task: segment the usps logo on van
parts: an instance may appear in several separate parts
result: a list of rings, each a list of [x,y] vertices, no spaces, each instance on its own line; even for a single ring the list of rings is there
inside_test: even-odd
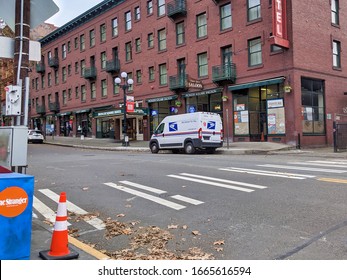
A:
[[[170,122],[169,125],[169,131],[178,131],[178,126],[177,122]]]
[[[216,122],[214,121],[208,121],[207,124],[207,129],[214,130],[216,129]]]

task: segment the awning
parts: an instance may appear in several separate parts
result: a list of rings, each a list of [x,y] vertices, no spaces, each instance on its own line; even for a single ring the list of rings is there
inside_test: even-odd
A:
[[[230,86],[228,88],[229,91],[233,91],[248,88],[250,88],[262,86],[276,84],[283,83],[283,82],[285,79],[285,77],[280,77],[276,78],[252,82],[241,84]]]
[[[99,112],[94,112],[93,115],[94,118],[109,117],[119,116],[124,114],[124,111],[122,107],[121,109],[117,109],[109,111]],[[141,115],[143,116],[148,114],[148,109],[146,108],[136,108],[135,107],[134,112],[127,112],[127,115]]]

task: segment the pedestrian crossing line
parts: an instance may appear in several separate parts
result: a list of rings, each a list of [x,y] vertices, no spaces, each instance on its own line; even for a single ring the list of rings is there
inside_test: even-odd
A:
[[[180,175],[193,177],[198,178],[215,181],[220,182],[234,184],[249,187],[261,189],[266,189],[267,187],[265,186],[253,184],[243,182],[235,181],[224,179],[216,178],[205,176],[195,174],[185,173],[180,173]]]
[[[255,191],[253,189],[249,189],[226,184],[199,179],[186,177],[178,175],[166,175],[169,177],[180,179],[184,180],[189,181],[200,183],[210,185],[224,188],[236,190],[246,192],[251,192]]]
[[[167,192],[165,191],[151,187],[146,186],[136,183],[128,181],[120,181],[120,183],[128,185],[145,190],[158,194],[163,194]]]
[[[55,223],[56,217],[56,213],[46,205],[34,196],[33,199],[33,206],[45,219],[53,224]],[[70,226],[71,225],[68,221],[66,226]]]
[[[172,197],[172,198],[183,201],[184,202],[185,202],[195,205],[199,205],[204,203],[204,202],[194,199],[180,195],[175,195],[170,197]]]
[[[85,215],[89,213],[74,204],[67,200],[66,203],[67,210],[76,214],[83,215]],[[105,225],[103,221],[98,218],[95,217],[84,221],[86,222],[92,226],[99,230],[105,229]],[[40,189],[39,191],[57,203],[59,202],[59,200],[60,196],[52,191],[48,189]]]
[[[347,180],[343,179],[331,178],[317,178],[317,180],[322,181],[328,182],[339,183],[347,184]]]
[[[285,178],[296,179],[304,179],[317,177],[313,175],[309,175],[290,173],[284,172],[270,171],[254,169],[239,168],[233,167],[229,167],[225,168],[219,168],[219,170],[226,171],[251,174],[257,175],[268,176]]]
[[[158,197],[142,192],[135,190],[119,185],[118,185],[114,183],[111,182],[107,183],[103,183],[108,186],[119,190],[125,192],[132,194],[157,203],[162,205],[176,210],[180,210],[185,208],[187,207],[182,205],[163,199]]]
[[[346,165],[347,167],[347,160],[343,160],[331,161],[321,161],[318,160],[314,161],[310,161],[308,162],[319,163],[328,163],[334,165]]]
[[[347,171],[347,170],[339,170],[329,169],[317,168],[303,167],[299,166],[281,165],[265,164],[263,165],[257,165],[263,167],[267,167],[283,169],[303,170],[308,171],[320,172],[335,173],[346,173]]]
[[[322,163],[318,162],[309,161],[307,162],[290,162],[290,164],[304,165],[317,166],[339,168],[347,168],[347,165],[341,165],[343,164],[338,165],[333,163],[326,162]]]

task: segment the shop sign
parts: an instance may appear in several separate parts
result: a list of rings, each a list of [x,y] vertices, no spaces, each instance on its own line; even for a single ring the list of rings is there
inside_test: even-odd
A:
[[[126,104],[126,111],[130,113],[134,112],[135,110],[135,102],[128,101]]]
[[[285,106],[283,104],[283,99],[270,99],[272,100],[268,100],[267,103],[268,108],[276,108]]]
[[[188,88],[192,88],[203,89],[203,86],[202,81],[194,79],[189,78],[187,81],[187,86]]]
[[[202,90],[204,91],[194,92],[188,92],[181,95],[186,98],[189,97],[205,95],[213,94],[217,93],[221,93],[222,91],[222,89],[220,88],[214,88],[216,89]]]
[[[272,6],[273,18],[273,37],[272,39],[274,44],[282,47],[289,48],[289,40],[288,42],[287,37],[286,6],[286,0],[274,0],[273,7]]]
[[[172,96],[167,96],[155,98],[147,99],[146,102],[149,103],[159,102],[173,100],[175,100],[179,97],[176,95],[170,95]]]

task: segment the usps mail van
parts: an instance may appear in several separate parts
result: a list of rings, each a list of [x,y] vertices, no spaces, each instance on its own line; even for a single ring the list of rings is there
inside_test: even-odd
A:
[[[216,113],[204,112],[196,112],[194,113],[166,116],[156,129],[150,140],[149,146],[152,153],[157,153],[161,150],[172,150],[173,153],[177,153],[181,150],[188,154],[193,154],[197,150],[204,150],[208,153],[213,153],[218,147],[222,147],[223,143],[223,128],[220,115]]]

